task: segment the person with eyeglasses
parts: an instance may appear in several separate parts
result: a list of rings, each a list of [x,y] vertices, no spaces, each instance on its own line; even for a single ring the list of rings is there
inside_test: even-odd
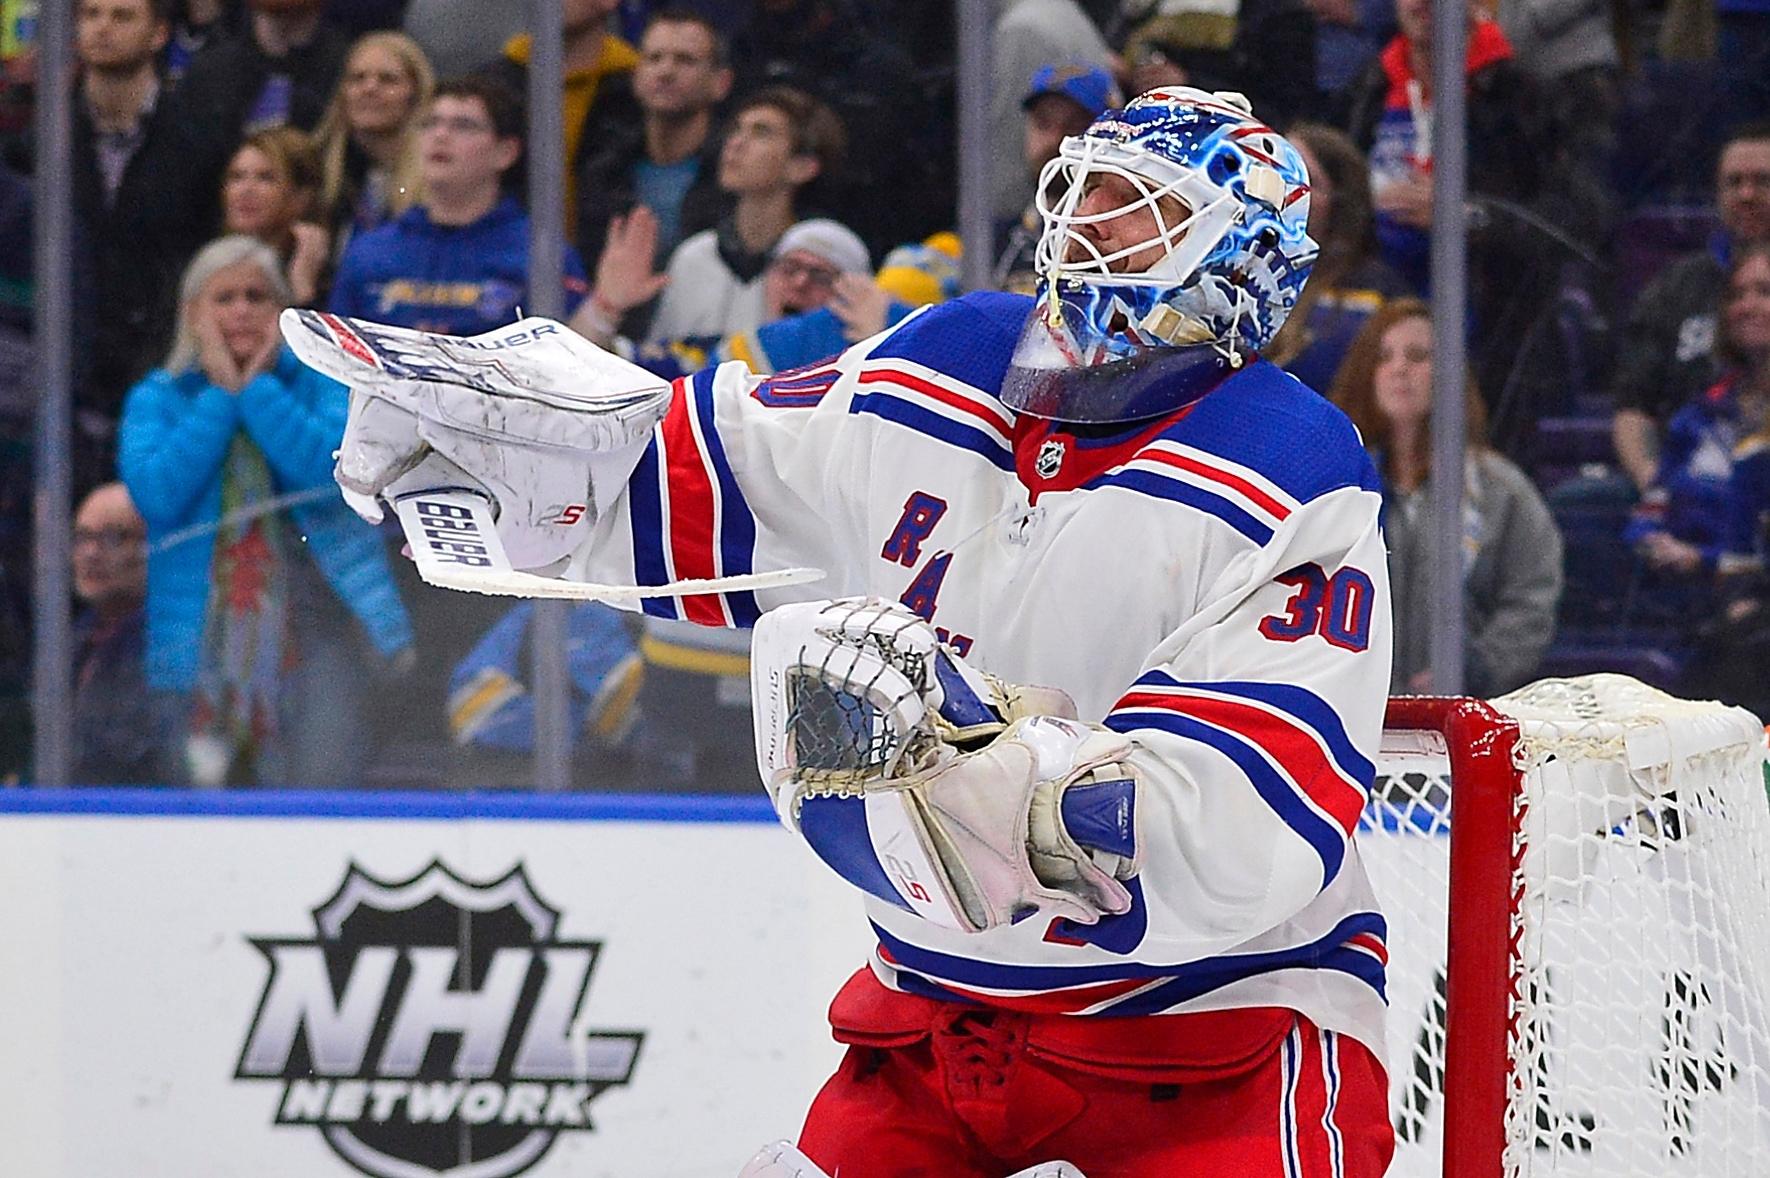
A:
[[[74,591],[81,608],[75,622],[76,649],[73,662],[74,758],[72,781],[77,784],[147,784],[158,779],[160,747],[148,708],[148,693],[144,674],[146,567],[146,526],[123,484],[114,481],[92,490],[80,504],[75,514],[71,550]]]
[[[511,322],[530,301],[528,290],[530,219],[508,187],[524,152],[525,131],[520,99],[504,85],[482,77],[443,82],[418,123],[420,176],[425,198],[389,223],[352,239],[341,260],[329,303],[331,312],[451,335],[475,335]],[[588,288],[578,252],[567,246],[564,261],[565,312],[576,311]]]

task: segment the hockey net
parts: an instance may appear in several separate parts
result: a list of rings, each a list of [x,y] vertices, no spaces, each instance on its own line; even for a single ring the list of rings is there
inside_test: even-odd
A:
[[[1763,727],[1744,710],[1678,700],[1620,675],[1540,682],[1489,705],[1470,700],[1398,699],[1391,702],[1374,796],[1360,835],[1361,852],[1389,921],[1389,1057],[1397,1178],[1513,1178],[1537,1175],[1745,1176],[1770,1172],[1770,805],[1766,801]]]

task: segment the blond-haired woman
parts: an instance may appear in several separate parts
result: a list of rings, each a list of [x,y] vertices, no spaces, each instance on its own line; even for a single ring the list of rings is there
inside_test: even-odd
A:
[[[333,784],[349,782],[366,758],[366,668],[398,665],[411,645],[411,629],[378,536],[345,509],[331,487],[331,454],[341,442],[348,396],[344,388],[301,364],[281,343],[276,318],[291,296],[278,258],[251,236],[231,235],[204,246],[182,277],[176,339],[166,363],[135,386],[125,400],[119,434],[119,473],[148,527],[145,673],[165,725],[168,777],[198,784]]]
[[[437,84],[433,69],[423,50],[404,33],[384,31],[366,34],[353,44],[336,90],[314,135],[321,169],[318,210],[335,238],[335,257],[353,234],[377,227],[420,200],[416,126],[419,114],[428,104]]]

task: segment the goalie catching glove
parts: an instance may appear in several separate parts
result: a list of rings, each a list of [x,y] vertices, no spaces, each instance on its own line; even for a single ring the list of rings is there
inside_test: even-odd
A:
[[[352,389],[349,418],[334,474],[352,507],[373,523],[382,518],[378,499],[449,487],[474,491],[491,500],[503,549],[516,569],[552,570],[582,544],[597,516],[617,497],[671,401],[668,384],[547,319],[531,318],[480,336],[459,338],[363,322],[308,310],[289,309],[281,317],[282,334],[301,361]]]
[[[866,892],[946,927],[979,933],[1040,912],[1086,924],[1129,910],[1132,900],[1124,884],[1139,868],[1135,827],[1137,779],[1125,737],[1080,723],[1068,695],[1054,689],[1013,685],[979,672],[940,644],[931,625],[894,602],[860,598],[785,606],[763,615],[754,630],[752,649],[753,699],[759,767],[778,814],[833,869]]]

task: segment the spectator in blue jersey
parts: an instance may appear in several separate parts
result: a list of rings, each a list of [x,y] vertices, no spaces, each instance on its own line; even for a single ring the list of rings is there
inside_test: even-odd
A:
[[[526,685],[534,651],[530,637],[534,606],[528,601],[515,606],[490,628],[454,670],[449,681],[449,728],[455,743],[480,755],[471,770],[481,783],[502,778],[527,779],[528,757],[534,750],[534,702]],[[576,605],[568,614],[566,658],[571,684],[571,720],[575,749],[576,777],[581,785],[631,787],[614,777],[622,763],[616,751],[632,736],[642,671],[633,629],[618,610],[601,603]]]
[[[518,163],[525,147],[520,102],[504,85],[480,77],[442,83],[420,123],[420,175],[426,198],[388,224],[354,238],[340,260],[328,308],[336,313],[453,335],[476,335],[512,321],[527,303],[530,221],[515,197],[505,191],[504,178]],[[565,310],[570,316],[585,294],[584,270],[575,251],[567,248],[565,262]]]
[[[1693,698],[1715,698],[1750,709],[1759,717],[1770,716],[1770,677],[1764,673],[1770,658],[1770,363],[1761,363],[1741,378],[1740,399],[1747,436],[1736,453],[1729,484],[1729,551],[1723,554],[1719,567],[1719,607],[1698,633],[1697,647],[1682,685],[1683,693]],[[1753,296],[1762,307],[1757,313],[1770,331],[1770,284]]]
[[[1286,134],[1303,157],[1310,179],[1309,231],[1321,250],[1309,281],[1287,321],[1265,351],[1267,357],[1315,389],[1330,387],[1351,343],[1370,314],[1390,298],[1410,293],[1406,283],[1380,258],[1375,241],[1367,160],[1343,132],[1320,124],[1306,123],[1293,126]]]
[[[1384,516],[1394,608],[1394,688],[1401,692],[1430,693],[1434,688],[1430,663],[1432,566],[1435,559],[1431,489],[1432,342],[1430,308],[1415,298],[1390,300],[1372,315],[1353,341],[1329,398],[1349,415],[1375,460],[1384,484]],[[1562,585],[1562,538],[1546,504],[1525,473],[1486,444],[1484,407],[1471,373],[1466,383],[1466,428],[1464,520],[1465,690],[1478,696],[1495,696],[1528,683],[1552,637]]]
[[[291,297],[276,254],[252,237],[232,236],[213,241],[194,257],[181,283],[177,334],[168,360],[128,393],[119,438],[119,473],[147,524],[146,672],[169,751],[168,779],[207,785],[271,782],[303,785],[349,783],[368,755],[369,667],[394,668],[409,659],[411,629],[378,536],[349,513],[330,488],[332,455],[342,441],[347,391],[296,360],[280,341],[276,317]]]
[[[1734,456],[1757,427],[1757,412],[1748,412],[1746,390],[1770,364],[1770,243],[1756,243],[1736,251],[1724,281],[1724,293],[1719,302],[1716,353],[1726,366],[1719,380],[1687,402],[1668,419],[1656,479],[1645,491],[1625,533],[1649,575],[1649,604],[1674,621],[1706,620],[1713,602],[1714,578],[1727,553],[1758,556],[1756,537],[1740,522]],[[1755,475],[1741,476],[1748,485]]]
[[[191,139],[182,167],[189,175],[216,191],[222,171],[242,138],[257,131],[287,124],[309,132],[317,126],[342,72],[349,47],[349,37],[323,20],[327,0],[249,0],[247,17],[240,33],[215,38],[195,55],[171,99],[178,124]]]

